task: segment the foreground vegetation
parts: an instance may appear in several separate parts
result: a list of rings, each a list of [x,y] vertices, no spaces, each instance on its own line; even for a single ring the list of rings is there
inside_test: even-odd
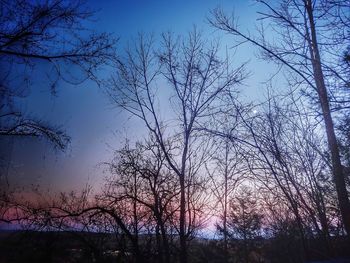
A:
[[[2,231],[0,235],[0,262],[65,262],[69,263],[78,262],[94,262],[98,263],[127,262],[134,262],[131,252],[131,248],[126,244],[117,240],[120,238],[112,234],[76,232],[46,232],[24,231]],[[230,240],[229,245],[229,254],[225,255],[223,240],[213,239],[195,238],[191,243],[189,250],[189,261],[194,262],[276,262],[300,262],[301,249],[297,240],[290,237],[281,237],[270,239],[263,239],[249,240],[250,251],[246,256],[243,252],[245,247],[241,240]],[[155,243],[155,236],[140,236],[144,258],[142,262],[159,262],[159,256],[156,250],[152,249],[152,243]],[[349,252],[346,248],[346,241],[343,239],[332,240],[336,246],[336,250],[337,258],[342,262],[348,262],[343,259],[349,256]],[[310,245],[313,249],[310,258],[317,261],[325,258],[319,248],[319,240],[310,240]],[[172,259],[168,262],[176,262],[177,252],[176,248],[172,247],[171,251]]]

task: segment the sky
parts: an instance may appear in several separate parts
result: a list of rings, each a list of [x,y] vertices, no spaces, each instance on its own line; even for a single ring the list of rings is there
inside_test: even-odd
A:
[[[52,146],[43,140],[31,139],[14,140],[7,152],[11,160],[8,172],[8,178],[11,186],[22,186],[28,188],[39,185],[43,188],[55,191],[63,191],[78,190],[87,184],[98,187],[102,183],[105,176],[103,162],[111,160],[114,151],[120,148],[126,137],[133,138],[141,138],[146,134],[141,123],[134,119],[130,119],[128,114],[115,107],[97,85],[91,81],[87,81],[80,85],[74,86],[63,83],[59,84],[57,95],[53,96],[45,85],[40,76],[33,76],[33,86],[28,97],[23,98],[19,102],[22,108],[31,115],[56,125],[62,126],[71,138],[71,142],[67,150],[63,152],[54,150]],[[212,28],[207,21],[210,10],[216,7],[221,7],[230,14],[233,10],[239,18],[239,25],[247,30],[254,31],[254,25],[256,17],[256,7],[248,0],[179,0],[175,1],[167,0],[135,0],[95,1],[91,0],[87,3],[93,10],[98,10],[95,16],[96,21],[87,23],[89,27],[99,32],[105,31],[111,33],[119,38],[118,51],[122,56],[124,47],[133,41],[139,32],[152,33],[157,37],[161,32],[170,31],[176,34],[185,34],[191,30],[195,24],[209,39],[220,39],[223,50],[232,46],[232,38]],[[242,87],[243,95],[247,98],[252,99],[261,97],[263,86],[262,82],[273,68],[254,59],[255,51],[250,47],[244,46],[236,50],[235,59],[237,65],[250,59],[249,68],[251,76]],[[101,73],[103,77],[107,77],[111,72],[107,70]]]

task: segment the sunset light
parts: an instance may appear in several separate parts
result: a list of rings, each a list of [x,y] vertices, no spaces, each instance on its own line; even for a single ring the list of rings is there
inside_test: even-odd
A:
[[[291,263],[350,262],[350,1],[346,0],[111,0],[0,0],[0,262],[158,262]]]

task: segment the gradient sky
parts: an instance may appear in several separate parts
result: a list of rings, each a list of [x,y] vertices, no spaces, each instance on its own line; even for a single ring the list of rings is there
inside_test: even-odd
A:
[[[143,134],[142,124],[134,119],[129,120],[128,115],[115,107],[95,84],[88,81],[78,86],[72,86],[63,83],[59,86],[57,96],[52,96],[49,90],[41,80],[41,76],[35,76],[33,80],[33,87],[29,96],[23,99],[20,103],[24,109],[32,115],[56,125],[61,125],[71,137],[71,143],[68,150],[64,152],[54,151],[50,144],[35,139],[15,140],[9,152],[11,156],[11,164],[8,175],[11,185],[19,185],[27,187],[38,184],[54,191],[67,191],[80,188],[87,183],[97,186],[101,183],[104,175],[103,170],[99,163],[110,160],[113,155],[113,151],[119,147],[126,136],[139,139]],[[153,33],[157,36],[161,32],[169,30],[177,34],[185,34],[196,25],[209,38],[220,38],[224,49],[232,44],[232,38],[224,35],[209,26],[206,19],[213,8],[221,6],[228,12],[234,11],[239,18],[239,23],[241,27],[253,32],[256,15],[256,7],[246,0],[141,0],[133,0],[97,1],[89,0],[89,6],[98,11],[96,15],[97,21],[88,24],[97,31],[108,31],[120,38],[118,46],[122,55],[122,47],[136,37],[138,32]],[[249,66],[252,75],[242,88],[244,97],[252,99],[261,97],[263,86],[260,82],[265,79],[272,68],[255,60],[252,48],[245,46],[236,51],[236,64],[251,59]],[[103,75],[108,76],[110,72],[106,70]]]

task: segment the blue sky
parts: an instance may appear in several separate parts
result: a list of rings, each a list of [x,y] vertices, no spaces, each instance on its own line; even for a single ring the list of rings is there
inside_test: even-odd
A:
[[[45,188],[56,190],[67,190],[78,189],[87,183],[97,186],[102,182],[103,174],[100,163],[111,159],[113,151],[119,147],[124,140],[126,135],[133,138],[142,137],[142,123],[132,119],[115,107],[95,84],[88,81],[78,87],[62,83],[59,87],[57,96],[52,96],[49,90],[41,80],[41,76],[35,76],[32,89],[29,97],[22,99],[21,104],[24,109],[32,115],[54,124],[63,126],[72,140],[68,150],[64,152],[54,151],[51,146],[43,141],[33,140],[25,140],[15,141],[11,152],[12,160],[9,176],[10,182],[14,185],[23,185],[27,187],[38,184]],[[232,46],[232,38],[224,35],[209,26],[206,19],[213,8],[221,6],[229,13],[234,11],[239,18],[240,27],[254,31],[254,27],[256,11],[250,1],[240,0],[232,1],[216,0],[180,0],[176,1],[164,0],[133,0],[97,1],[89,0],[88,5],[98,11],[95,17],[96,21],[87,24],[97,31],[107,31],[120,38],[118,49],[121,55],[123,46],[137,36],[137,32],[152,33],[156,36],[161,32],[170,30],[176,34],[185,34],[196,25],[210,39],[220,39],[223,48]],[[257,98],[261,96],[263,88],[262,82],[267,76],[270,69],[260,62],[253,60],[250,64],[251,77],[242,88],[244,97]],[[254,50],[247,46],[236,50],[235,60],[238,66],[241,62],[254,59]],[[110,70],[102,72],[102,76],[109,76]]]

